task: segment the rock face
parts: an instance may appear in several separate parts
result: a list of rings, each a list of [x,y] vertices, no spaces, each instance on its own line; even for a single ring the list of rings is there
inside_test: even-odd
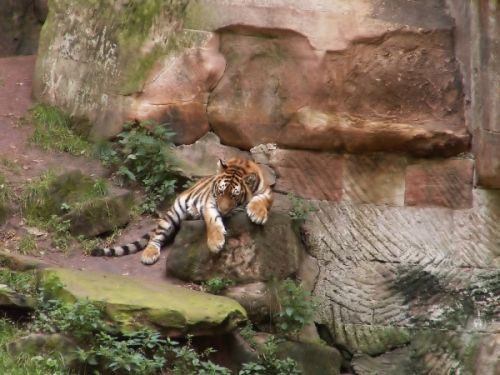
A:
[[[47,4],[47,0],[3,0],[0,6],[0,57],[16,55],[28,55],[35,54],[37,50],[40,30],[46,17]]]
[[[93,136],[111,136],[119,131],[124,121],[151,119],[169,123],[177,134],[176,143],[192,143],[212,128],[225,144],[247,149],[262,143],[274,142],[286,148],[347,151],[356,153],[379,151],[409,152],[418,155],[453,155],[469,149],[469,135],[464,125],[459,71],[454,60],[452,22],[441,0],[433,0],[409,5],[404,0],[389,3],[378,0],[287,2],[281,0],[245,2],[241,0],[192,1],[177,0],[167,5],[159,0],[136,5],[103,2],[97,16],[92,5],[61,0],[53,0],[42,36],[35,80],[35,96],[40,100],[64,107],[74,115],[86,116],[94,123]],[[70,18],[65,15],[70,6],[79,8]]]
[[[251,223],[245,213],[238,213],[229,218],[226,222],[226,243],[222,251],[217,255],[213,255],[209,250],[206,244],[206,231],[204,222],[200,221],[186,222],[177,236],[174,247],[170,250],[167,259],[167,271],[169,275],[188,281],[205,281],[214,277],[224,277],[239,283],[248,283],[258,281],[266,281],[272,278],[283,279],[292,275],[298,270],[302,257],[303,249],[293,224],[288,215],[271,211],[268,221],[265,225],[259,226]]]
[[[476,178],[479,185],[491,188],[500,188],[500,93],[498,89],[500,85],[500,77],[498,73],[500,69],[500,14],[497,3],[484,0],[473,2],[458,2],[447,0],[451,15],[455,18],[456,28],[456,55],[463,73],[464,89],[466,100],[465,113],[466,123],[473,136],[473,148],[476,155],[476,163],[477,169]]]
[[[236,302],[228,298],[192,291],[188,289],[168,284],[152,284],[142,280],[121,276],[63,269],[48,269],[42,271],[42,285],[50,294],[67,302],[82,298],[87,298],[91,301],[105,306],[105,311],[109,319],[120,325],[124,329],[130,329],[139,326],[149,326],[157,328],[169,335],[193,333],[191,334],[221,333],[231,331],[246,318],[245,310]]]
[[[352,353],[365,354],[364,360],[355,361],[361,369],[380,368],[380,373],[397,374],[397,368],[392,372],[386,370],[394,364],[392,350],[408,343],[412,353],[417,352],[417,363],[405,355],[404,360],[429,369],[435,367],[442,373],[455,366],[473,373],[476,357],[468,358],[464,353],[468,350],[478,350],[479,341],[486,342],[498,333],[495,327],[500,307],[498,232],[500,207],[497,193],[491,191],[473,190],[474,206],[467,209],[396,207],[369,205],[357,205],[350,202],[331,203],[316,202],[319,210],[311,213],[304,227],[304,236],[307,249],[318,262],[320,272],[314,287],[314,293],[320,302],[317,323],[325,326],[336,344],[346,348]],[[357,374],[371,373],[359,370],[355,367]],[[378,365],[371,368],[372,361]],[[464,343],[470,343],[467,350]]]

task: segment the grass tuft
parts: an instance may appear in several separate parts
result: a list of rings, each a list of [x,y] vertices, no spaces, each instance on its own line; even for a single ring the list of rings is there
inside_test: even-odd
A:
[[[89,155],[91,150],[91,144],[74,133],[71,127],[71,118],[61,110],[59,108],[43,104],[37,104],[31,109],[31,113],[35,128],[31,141],[46,150],[67,152],[76,156]]]

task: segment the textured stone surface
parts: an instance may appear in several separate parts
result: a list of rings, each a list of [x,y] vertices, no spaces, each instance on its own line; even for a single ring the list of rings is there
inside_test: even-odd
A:
[[[374,154],[365,156],[353,155],[348,155],[346,158],[343,180],[343,199],[356,203],[371,203],[379,205],[384,204],[395,206],[404,206],[405,184],[405,173],[407,162],[405,158],[386,154]]]
[[[129,222],[131,215],[131,211],[134,205],[134,196],[132,192],[128,191],[122,191],[107,197],[97,198],[90,201],[62,216],[62,220],[70,220],[70,225],[69,229],[71,233],[76,236],[83,235],[87,237],[94,237],[102,234],[111,232],[125,225]]]
[[[211,41],[203,48],[197,48],[189,49],[179,55],[167,58],[156,66],[152,71],[141,92],[135,95],[126,118],[134,120],[153,120],[159,123],[168,123],[175,133],[174,141],[178,144],[188,144],[192,143],[208,132],[210,128],[206,114],[206,106],[209,91],[213,89],[220,79],[225,70],[225,59],[218,51],[217,36],[213,36]]]
[[[43,354],[51,354],[55,353],[62,358],[67,365],[71,365],[71,363],[77,359],[76,351],[78,347],[75,342],[65,335],[57,333],[55,334],[49,334],[34,333],[21,337],[12,342],[8,343],[7,348],[10,353],[17,356],[26,355],[31,357]]]
[[[320,272],[313,292],[320,301],[318,322],[327,325],[334,341],[354,352],[361,352],[373,355],[382,353],[411,341],[411,329],[418,327],[433,327],[454,332],[478,332],[491,329],[486,325],[500,313],[500,293],[498,281],[500,264],[499,247],[500,204],[498,193],[493,191],[474,190],[474,208],[459,210],[440,208],[419,208],[364,205],[353,205],[347,202],[339,203],[315,202],[320,211],[311,213],[304,227],[304,236],[308,252],[318,260]]]
[[[380,44],[374,45],[364,41],[354,45],[340,55],[320,54],[313,50],[306,38],[296,33],[270,30],[230,29],[221,33],[221,52],[226,56],[227,64],[226,72],[210,97],[208,109],[209,121],[224,143],[248,149],[260,143],[275,142],[282,147],[295,148],[345,150],[349,152],[392,151],[412,152],[418,155],[453,154],[468,149],[469,138],[461,117],[460,90],[455,83],[457,72],[452,61],[451,41],[448,34],[388,34]],[[417,49],[408,50],[408,45],[418,45]],[[262,38],[262,32],[267,32],[268,39]],[[428,85],[430,80],[436,85]]]
[[[181,29],[187,0],[177,0],[166,3],[160,0],[134,3],[118,3],[111,1],[100,2],[98,11],[93,3],[64,0],[55,0],[50,2],[49,13],[40,37],[40,44],[34,80],[34,94],[37,100],[56,105],[77,116],[87,117],[94,125],[92,133],[93,137],[99,137],[116,135],[121,129],[133,100],[133,94],[141,92],[156,62],[162,61],[177,51],[202,45],[207,41],[207,33],[196,32]],[[187,114],[192,112],[186,111],[185,123],[192,121]]]
[[[46,1],[36,0],[3,0],[0,4],[0,57],[15,55],[30,55],[36,53],[38,44],[38,39],[41,27],[45,18],[43,12],[43,2],[46,8]]]
[[[226,220],[226,243],[222,251],[217,255],[213,255],[209,250],[206,244],[206,229],[203,221],[186,222],[177,236],[173,247],[169,252],[167,260],[167,271],[169,275],[188,281],[205,281],[213,277],[224,277],[240,283],[249,283],[257,281],[266,281],[273,278],[283,279],[295,273],[299,267],[303,251],[298,235],[294,229],[294,224],[287,214],[272,211],[265,225],[259,226],[250,222],[245,213],[237,213]]]
[[[473,160],[468,159],[452,160],[434,161],[422,161],[408,166],[406,173],[406,180],[405,203],[409,206],[432,206],[445,207],[457,209],[463,209],[472,207]]]
[[[343,157],[337,154],[294,150],[288,150],[278,149],[271,152],[269,163],[276,173],[277,179],[274,189],[279,192],[289,193],[293,193],[304,198],[317,199],[322,199],[334,201],[339,200],[342,194]]]
[[[223,293],[225,296],[235,300],[244,307],[251,321],[255,324],[264,321],[265,319],[269,320],[271,305],[272,301],[271,294],[265,282],[256,282],[254,283],[246,284],[229,287]]]
[[[170,284],[156,284],[128,277],[106,274],[54,268],[42,271],[42,285],[49,294],[70,303],[76,299],[87,298],[91,301],[105,306],[105,313],[110,319],[119,324],[125,329],[129,329],[140,326],[150,326],[158,328],[169,334],[190,333],[196,334],[219,333],[231,331],[246,318],[245,310],[235,301],[228,298],[194,291]]]
[[[473,136],[473,147],[476,158],[477,171],[476,176],[478,185],[491,188],[500,188],[500,155],[499,151],[500,129],[500,90],[498,90],[500,83],[500,6],[497,1],[480,0],[472,2],[459,2],[451,0],[446,0],[451,15],[455,18],[456,28],[456,35],[455,42],[457,59],[460,64],[463,74],[464,92],[466,99],[465,111],[466,123]]]

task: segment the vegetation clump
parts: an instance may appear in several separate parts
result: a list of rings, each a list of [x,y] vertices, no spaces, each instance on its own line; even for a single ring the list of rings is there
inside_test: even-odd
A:
[[[298,282],[287,278],[278,285],[276,294],[277,306],[273,314],[273,318],[277,331],[284,335],[297,335],[302,329],[306,325],[312,322],[316,309],[316,303],[309,292],[305,291]]]
[[[317,211],[317,207],[312,203],[305,200],[299,196],[296,195],[289,192],[288,197],[291,203],[291,207],[289,211],[289,215],[292,220],[302,221],[308,218],[309,213]]]
[[[90,143],[82,138],[73,131],[72,126],[72,118],[60,109],[56,107],[43,104],[36,104],[31,110],[31,114],[35,128],[31,140],[35,144],[39,145],[42,149],[46,150],[66,152],[76,156],[89,155],[92,148]]]
[[[180,173],[175,159],[171,151],[173,145],[172,138],[174,134],[165,124],[160,125],[150,122],[142,123],[129,123],[125,125],[124,130],[117,136],[117,140],[113,145],[108,143],[101,144],[97,150],[97,155],[104,165],[115,168],[117,174],[123,177],[126,181],[139,183],[144,187],[146,196],[142,206],[143,211],[147,213],[154,213],[158,206],[174,193]]]
[[[222,293],[224,290],[230,286],[234,285],[234,281],[221,277],[215,277],[206,281],[203,285],[206,292],[217,295]]]

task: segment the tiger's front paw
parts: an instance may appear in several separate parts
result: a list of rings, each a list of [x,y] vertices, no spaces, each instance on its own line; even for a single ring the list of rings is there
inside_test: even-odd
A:
[[[160,256],[160,249],[156,246],[153,244],[149,244],[143,251],[141,258],[141,262],[146,265],[151,265],[157,262]]]
[[[222,249],[225,243],[225,231],[217,228],[215,229],[209,230],[208,234],[207,243],[208,247],[211,252],[215,254],[219,253]]]
[[[261,225],[266,223],[268,219],[268,212],[267,208],[263,202],[259,201],[252,201],[248,204],[247,209],[247,214],[251,221],[256,224],[261,224]]]

